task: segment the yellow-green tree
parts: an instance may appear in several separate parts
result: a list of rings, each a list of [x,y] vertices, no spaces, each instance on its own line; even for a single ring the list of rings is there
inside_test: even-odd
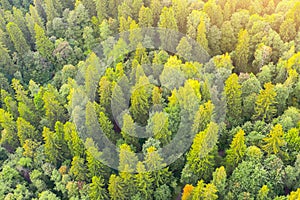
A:
[[[250,37],[247,30],[241,30],[239,33],[238,38],[238,42],[235,50],[234,59],[234,63],[237,69],[236,70],[236,71],[241,72],[246,72],[248,67],[249,57],[249,45]]]
[[[267,136],[263,139],[265,143],[265,144],[262,148],[269,154],[277,154],[281,152],[281,150],[280,148],[285,145],[284,137],[283,139],[284,133],[282,127],[282,125],[278,124],[276,125],[275,125]]]
[[[226,80],[225,84],[225,88],[226,108],[226,115],[227,121],[231,124],[229,125],[235,126],[239,125],[241,121],[242,107],[241,93],[242,95],[241,86],[239,83],[238,77],[235,73],[231,75],[230,75],[228,79]]]
[[[226,160],[226,169],[229,169],[227,170],[232,171],[238,164],[242,159],[246,151],[245,138],[245,133],[241,128],[234,137],[231,144],[230,143],[230,148],[225,152],[227,153]]]
[[[44,29],[36,23],[34,27],[35,32],[36,46],[36,47],[38,51],[43,57],[49,59],[50,61],[53,57],[52,52],[53,54],[54,46],[54,45],[49,39],[46,35]]]
[[[203,18],[201,18],[201,20],[197,28],[197,33],[196,40],[202,48],[208,52],[209,50],[208,46],[207,33],[206,26],[205,22]]]
[[[266,83],[264,86],[265,89],[261,90],[259,94],[255,103],[255,114],[253,117],[254,119],[258,119],[270,121],[276,112],[276,106],[275,108],[276,102],[276,92],[273,84],[271,83]]]
[[[99,200],[108,199],[108,194],[104,186],[105,186],[103,178],[95,176],[92,179],[92,183],[90,185],[89,193],[89,197],[94,200]]]

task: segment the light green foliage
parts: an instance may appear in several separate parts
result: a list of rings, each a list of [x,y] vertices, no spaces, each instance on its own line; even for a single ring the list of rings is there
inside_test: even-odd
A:
[[[242,108],[242,104],[241,96],[242,92],[241,90],[241,86],[238,81],[238,76],[235,74],[233,74],[226,80],[225,84],[225,88],[226,108],[226,114],[228,122],[233,126],[239,125],[241,121]]]
[[[30,48],[22,32],[19,27],[15,23],[11,22],[7,24],[6,28],[11,39],[17,52],[21,55],[23,55],[29,52],[30,50]]]
[[[242,72],[247,72],[249,59],[249,35],[247,30],[241,30],[238,36],[238,42],[235,50],[234,59],[235,66],[237,67],[237,71]]]
[[[275,125],[268,135],[264,138],[264,142],[266,143],[263,147],[264,150],[269,154],[277,154],[281,152],[280,147],[286,144],[283,137],[284,133],[280,124]]]
[[[226,168],[230,171],[232,171],[238,164],[242,159],[246,151],[245,138],[245,134],[243,130],[242,129],[238,131],[234,137],[231,144],[230,143],[230,147],[227,151],[226,162],[227,166]]]
[[[276,93],[274,89],[274,85],[271,84],[273,83],[266,83],[264,86],[265,89],[260,91],[260,93],[258,96],[255,105],[256,103],[255,110],[255,114],[253,117],[253,118],[260,119],[268,121],[270,121],[270,120],[276,112],[276,106],[275,108],[276,100]]]

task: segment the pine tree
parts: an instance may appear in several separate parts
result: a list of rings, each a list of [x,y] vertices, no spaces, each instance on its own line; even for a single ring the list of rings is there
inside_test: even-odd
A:
[[[264,86],[265,89],[260,91],[260,93],[257,98],[255,105],[255,114],[253,117],[256,119],[260,119],[270,121],[275,113],[276,113],[276,106],[275,108],[276,100],[276,95],[277,95],[274,88],[274,84],[273,86],[272,83],[266,83]]]
[[[64,142],[65,140],[70,151],[72,156],[84,156],[84,145],[76,130],[76,126],[72,122],[68,122],[63,126],[63,128],[61,123],[57,123],[55,129],[57,129],[58,125],[62,128],[59,128],[60,130],[62,136],[63,134]],[[66,144],[63,145],[66,146]],[[58,132],[57,130],[56,132]]]
[[[221,37],[221,32],[219,28],[215,25],[211,27],[210,28],[207,35],[208,42],[208,46],[211,51],[211,55],[213,56],[222,54],[221,53],[221,49],[220,45]]]
[[[87,168],[89,173],[88,172],[88,177],[90,178],[97,177],[97,178],[104,175],[104,166],[102,162],[102,153],[98,151],[92,139],[87,139],[86,143],[84,143],[89,145],[89,146],[86,151]]]
[[[215,0],[209,0],[204,6],[203,8],[204,12],[208,14],[208,15],[211,20],[212,25],[215,25],[220,28],[223,23],[223,14],[221,6],[217,4]]]
[[[49,128],[53,129],[54,126],[57,121],[64,122],[66,119],[66,111],[62,104],[59,102],[58,95],[59,95],[57,91],[52,86],[48,88],[50,89],[44,93],[42,98],[44,102],[45,115],[46,121],[47,119],[47,124]]]
[[[43,57],[48,59],[51,60],[53,59],[53,55],[52,54],[54,50],[54,45],[45,34],[45,33],[44,29],[37,24],[35,24],[34,28],[35,32],[36,46],[38,51]]]
[[[16,50],[20,55],[24,55],[28,53],[30,50],[30,48],[26,41],[26,40],[22,32],[18,26],[14,23],[13,22],[9,22],[6,27],[7,29],[7,31],[13,43]]]
[[[89,195],[90,198],[95,200],[99,200],[108,199],[108,193],[104,187],[104,180],[100,177],[94,176],[92,179],[92,183],[90,184]]]
[[[239,33],[238,38],[238,42],[235,50],[234,59],[234,63],[236,67],[236,71],[241,72],[246,72],[248,68],[249,54],[249,35],[247,30],[241,30]]]
[[[15,7],[13,7],[13,16],[14,20],[13,20],[15,24],[19,27],[23,34],[25,38],[29,45],[31,42],[31,36],[27,26],[26,25],[26,21],[23,14],[21,10],[20,10]]]
[[[241,102],[241,96],[242,92],[241,90],[241,86],[239,83],[238,76],[234,73],[226,80],[225,84],[225,88],[226,108],[226,115],[227,119],[230,124],[230,125],[235,126],[239,125],[241,122],[242,107]]]
[[[0,42],[0,72],[8,75],[12,75],[14,70],[10,67],[12,63],[12,62],[11,58],[9,54],[9,50],[5,47],[5,45]]]
[[[136,23],[135,20],[133,20],[130,25],[129,32],[129,38],[130,46],[134,49],[136,48],[139,43],[141,43],[143,38],[141,30],[139,26],[140,25]]]
[[[120,172],[129,172],[131,173],[135,171],[138,160],[137,156],[135,154],[131,149],[129,145],[125,144],[123,144],[120,146],[119,163],[119,168],[118,168]]]
[[[108,117],[104,112],[100,112],[99,117],[99,122],[101,129],[102,133],[106,135],[106,137],[107,137],[112,141],[116,142],[117,140],[118,139],[116,134],[113,129],[113,125],[109,118]]]
[[[97,13],[96,8],[96,1],[92,0],[81,0],[81,1],[83,5],[87,10],[90,18],[94,16],[96,16]]]
[[[242,159],[246,151],[245,138],[245,134],[243,130],[241,128],[236,134],[233,139],[230,145],[230,147],[226,152],[227,154],[226,159],[226,163],[227,167],[225,168],[227,169],[231,172],[238,164]]]
[[[40,27],[44,28],[43,25],[43,21],[41,17],[38,12],[37,8],[34,6],[30,5],[29,9],[30,13],[30,15],[32,18],[34,22],[34,24],[38,24]]]
[[[280,149],[284,144],[285,146],[285,142],[283,137],[284,133],[282,129],[282,125],[278,124],[276,125],[275,125],[267,136],[267,137],[263,139],[266,144],[262,147],[268,154],[272,154],[272,153],[276,154],[281,153],[281,149]]]
[[[132,13],[133,18],[137,20],[139,15],[139,12],[142,6],[144,6],[144,4],[143,0],[133,0],[131,7]]]

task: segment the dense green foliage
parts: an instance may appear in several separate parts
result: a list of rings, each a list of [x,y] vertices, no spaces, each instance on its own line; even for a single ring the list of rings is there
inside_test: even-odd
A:
[[[0,199],[11,200],[41,199],[142,200],[254,199],[265,200],[278,199],[295,200],[300,199],[300,0],[297,0],[139,0],[0,0]],[[188,139],[193,140],[186,152],[167,167],[163,148],[173,140],[178,132],[183,132],[186,136],[176,143],[178,148],[185,145]],[[99,128],[114,145],[118,146],[117,168],[113,169],[106,165],[107,159],[113,159],[108,149],[98,148],[98,144],[106,143],[103,138],[95,136]],[[192,39],[211,55],[207,63],[198,63]],[[158,34],[143,38],[146,27],[160,27]],[[163,42],[160,49],[148,48],[152,45],[151,36]],[[209,86],[220,83],[225,86],[220,94],[214,94],[215,88]],[[141,133],[140,126],[145,127],[145,133],[150,139],[136,137]],[[218,109],[225,112],[221,122],[217,121]],[[81,131],[85,131],[89,137],[81,137]],[[143,159],[137,157],[136,152],[142,152]],[[225,105],[215,103],[218,97]],[[109,63],[109,68],[103,68],[104,64]],[[84,127],[77,126],[78,120]],[[186,121],[192,121],[188,128]],[[83,87],[78,87],[84,81]],[[113,37],[120,33],[120,37]]]

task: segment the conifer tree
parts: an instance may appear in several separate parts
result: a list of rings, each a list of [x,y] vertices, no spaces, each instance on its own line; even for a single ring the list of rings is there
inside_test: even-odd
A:
[[[245,138],[245,134],[243,130],[241,128],[236,134],[233,139],[230,145],[230,147],[227,151],[226,162],[227,167],[225,168],[228,169],[230,171],[232,171],[238,164],[242,159],[246,151]]]
[[[217,191],[218,191],[215,185],[211,183],[210,184],[206,184],[205,188],[203,190],[203,199],[212,200],[217,200],[218,198]]]
[[[136,137],[134,136],[137,136],[136,129],[134,122],[131,116],[131,115],[126,113],[126,114],[123,115],[123,124],[121,133],[124,139],[127,144],[131,144],[135,146],[136,147],[138,147],[138,141]]]
[[[135,184],[137,189],[145,199],[150,199],[152,198],[153,190],[153,178],[150,177],[151,174],[148,172],[147,172],[145,167],[143,163],[142,162],[138,162],[137,165],[137,173],[135,176]]]
[[[177,50],[177,54],[183,59],[188,60],[186,61],[191,61],[192,57],[192,46],[189,42],[189,41],[187,37],[183,37],[180,41],[176,49]]]
[[[149,82],[148,78],[144,76],[143,76],[139,78],[139,81],[133,89],[131,100],[131,106],[130,110],[132,114],[134,121],[135,121],[141,124],[145,125],[147,121],[149,114],[149,107],[150,109],[149,99],[150,95],[148,91],[147,90],[149,86],[147,83],[148,82]]]
[[[282,129],[282,125],[278,124],[276,125],[275,125],[267,136],[263,139],[266,144],[262,147],[268,154],[277,154],[281,152],[281,149],[280,149],[284,144],[285,146],[285,142],[283,137],[284,133]]]
[[[212,152],[214,151],[218,138],[218,125],[213,122],[211,122],[204,131],[197,134],[194,139],[190,150],[187,156],[187,161],[186,165],[188,172],[192,173],[196,177],[208,180],[210,177],[213,171],[214,161],[213,159],[214,157]]]
[[[240,124],[241,120],[242,109],[241,98],[241,85],[240,85],[238,80],[238,76],[234,73],[235,74],[230,75],[228,79],[226,80],[225,84],[225,88],[226,108],[226,116],[228,121],[232,126],[236,126]]]
[[[297,33],[296,29],[296,25],[293,19],[287,18],[288,19],[284,20],[280,27],[280,29],[279,33],[281,37],[281,38],[284,42],[288,42],[295,39]]]
[[[166,145],[171,139],[171,131],[168,130],[169,125],[168,120],[168,118],[166,114],[162,112],[155,112],[148,122],[147,129],[149,136],[153,136],[155,139],[160,140],[163,145]]]
[[[187,19],[188,11],[187,13],[188,7],[188,1],[186,0],[172,0],[172,6],[174,10],[174,12],[178,27],[178,30],[183,33],[186,33],[186,27]]]
[[[219,198],[224,198],[225,196],[226,181],[227,177],[225,169],[222,165],[219,169],[218,167],[213,174],[213,178],[212,182],[216,187],[218,191],[218,194]]]
[[[178,41],[176,40],[178,40],[177,36],[176,31],[178,31],[177,21],[176,20],[173,9],[171,8],[164,7],[160,16],[158,27],[162,29],[159,30],[160,41],[161,39],[161,45],[163,49],[175,49],[177,45]]]
[[[108,2],[105,0],[94,0],[96,6],[95,6],[97,14],[97,15],[99,22],[103,22],[103,20],[107,18],[108,14]]]
[[[202,48],[208,52],[209,50],[208,46],[207,33],[206,26],[204,21],[203,18],[202,18],[199,24],[197,29],[197,33],[196,40]]]
[[[1,141],[0,139],[1,145],[3,145],[5,147],[14,149],[18,147],[19,145],[16,122],[14,121],[12,116],[9,113],[2,109],[0,109],[0,124],[3,129],[1,135]]]
[[[17,124],[18,134],[19,140],[21,145],[25,145],[24,144],[27,139],[37,140],[37,142],[40,138],[37,132],[33,126],[28,122],[22,118],[18,118],[17,120]]]
[[[92,183],[90,184],[89,195],[90,198],[95,200],[99,200],[108,199],[108,192],[106,191],[103,178],[95,176],[92,179]]]
[[[86,179],[86,177],[87,173],[86,175],[87,170],[84,162],[84,159],[78,156],[74,156],[71,163],[70,173],[75,177],[75,180],[80,181],[85,181]]]
[[[271,84],[273,83],[266,83],[264,86],[265,89],[260,91],[260,93],[257,98],[255,105],[255,114],[253,117],[256,119],[260,119],[270,121],[275,113],[276,113],[276,106],[275,108],[276,100],[276,93],[274,87],[275,86]]]
[[[247,30],[241,30],[239,33],[238,38],[238,42],[235,50],[234,59],[234,63],[237,68],[235,69],[239,72],[246,72],[248,68],[249,54],[249,35]]]
[[[124,190],[124,184],[121,178],[118,176],[114,174],[113,173],[110,177],[109,182],[108,189],[110,197],[113,200],[125,200],[126,198],[126,192]]]
[[[205,129],[209,123],[211,121],[213,112],[214,106],[211,102],[212,101],[209,101],[204,104],[199,106],[199,108],[195,115],[193,126],[192,128],[193,132],[194,133],[198,133],[205,130]]]
[[[13,22],[9,22],[6,27],[7,29],[7,31],[13,43],[16,50],[20,55],[24,55],[28,53],[30,50],[30,48],[26,41],[26,40],[22,32],[18,26],[14,23]]]
[[[48,38],[45,34],[45,33],[44,29],[37,24],[35,24],[34,28],[35,32],[36,46],[39,53],[45,58],[52,60],[53,56],[52,54],[54,49],[54,45]]]
[[[154,27],[157,26],[157,25],[159,21],[160,15],[162,11],[163,6],[162,5],[161,1],[159,0],[151,0],[150,3],[150,8],[153,14],[153,25]]]
[[[163,159],[159,154],[156,148],[152,146],[147,149],[147,153],[145,157],[145,161],[146,170],[149,171],[150,171],[151,177],[152,179],[153,177],[153,183],[155,187],[159,187],[160,185],[168,183],[170,180],[171,173],[167,170],[169,170],[165,163],[164,163]]]
[[[146,7],[142,6],[139,12],[139,26],[143,28],[146,27],[151,27],[153,24],[153,19],[154,21],[152,14],[153,16],[152,10],[148,7]]]
[[[220,44],[222,52],[224,53],[228,52],[229,53],[233,51],[235,47],[236,41],[236,39],[230,21],[226,21],[222,24],[221,31],[221,44]]]

